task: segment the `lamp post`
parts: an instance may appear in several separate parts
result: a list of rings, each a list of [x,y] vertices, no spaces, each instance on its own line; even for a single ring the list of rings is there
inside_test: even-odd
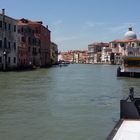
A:
[[[7,53],[4,49],[3,54],[3,69],[5,72],[6,68],[6,62],[7,60],[6,61]]]

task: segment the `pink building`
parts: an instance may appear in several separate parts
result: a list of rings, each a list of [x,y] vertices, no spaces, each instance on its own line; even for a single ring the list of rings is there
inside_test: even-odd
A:
[[[34,66],[46,67],[50,65],[50,44],[51,46],[50,37],[50,32],[48,29],[48,27],[45,27],[41,24],[44,24],[40,21],[32,21],[25,19],[20,19],[22,20],[18,20],[18,34],[19,32],[18,39],[18,45],[19,49],[18,54],[18,60],[19,66],[23,67]]]

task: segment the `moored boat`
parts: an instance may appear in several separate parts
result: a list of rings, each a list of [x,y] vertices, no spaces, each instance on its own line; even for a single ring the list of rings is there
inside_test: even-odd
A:
[[[127,56],[123,58],[123,63],[121,67],[118,67],[117,72],[117,76],[119,77],[123,76],[124,77],[139,77],[140,79],[140,56]]]
[[[125,98],[127,99],[120,100],[120,118],[116,125],[113,129],[109,135],[106,140],[140,140],[140,97],[134,97],[134,92],[133,88],[130,88],[130,92],[129,97]]]

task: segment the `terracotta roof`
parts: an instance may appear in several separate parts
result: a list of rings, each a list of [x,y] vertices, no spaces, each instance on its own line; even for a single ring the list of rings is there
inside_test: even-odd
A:
[[[18,25],[26,25],[33,24],[38,25],[42,23],[41,21],[33,21],[26,19],[23,18],[21,19],[16,20],[18,21]]]
[[[109,46],[109,43],[100,42],[97,42],[87,45],[92,48],[92,47],[97,46],[107,46],[105,47]]]

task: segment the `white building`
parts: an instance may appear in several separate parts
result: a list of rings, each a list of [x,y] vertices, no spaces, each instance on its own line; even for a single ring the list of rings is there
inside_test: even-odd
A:
[[[2,13],[0,13],[0,70],[2,70],[13,69],[17,67],[17,21],[14,19],[5,15],[5,11],[6,10],[2,9]]]
[[[108,43],[98,42],[97,43],[89,44],[88,47],[88,57],[89,55],[88,59],[88,63],[98,63],[105,62],[110,58],[106,58],[108,57],[108,52],[107,52],[109,45]]]
[[[108,47],[104,47],[102,48],[101,57],[101,62],[104,63],[109,63],[110,61],[110,57],[112,50],[112,49]]]
[[[132,27],[129,27],[127,32],[124,35],[124,39],[120,40],[115,40],[110,42],[109,45],[112,50],[112,51],[114,54],[114,63],[116,63],[120,64],[122,61],[122,57],[125,56],[136,56],[140,55],[140,39],[137,39],[137,37],[136,33],[132,31]]]

